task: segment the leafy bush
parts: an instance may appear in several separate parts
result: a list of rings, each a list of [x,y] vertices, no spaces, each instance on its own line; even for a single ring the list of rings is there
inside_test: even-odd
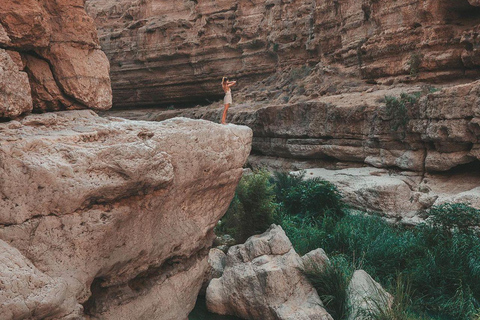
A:
[[[411,228],[390,224],[379,217],[347,212],[337,189],[330,183],[317,179],[304,180],[304,175],[290,175],[286,173],[276,173],[272,179],[267,172],[261,171],[242,178],[233,201],[219,229],[233,235],[237,241],[242,242],[251,235],[265,231],[274,220],[282,226],[298,253],[303,254],[317,248],[323,248],[333,261],[338,255],[347,259],[350,265],[358,265],[390,291],[401,295],[396,307],[390,311],[377,314],[377,319],[395,319],[399,320],[422,319],[417,315],[412,315],[411,311],[424,315],[425,319],[479,320],[480,308],[480,239],[477,228],[480,223],[480,211],[465,204],[446,204],[432,208],[428,213],[427,223]],[[326,292],[319,289],[319,294],[325,296],[333,313],[341,316],[341,309],[333,297],[339,297],[338,291],[341,285],[338,271],[326,270],[337,273],[329,276],[333,282]],[[410,290],[397,280],[399,276],[409,279]],[[409,303],[413,304],[411,310],[406,307]]]
[[[275,197],[273,186],[269,181],[270,176],[268,172],[264,171],[257,171],[252,174],[243,176],[237,187],[234,198],[230,206],[222,220],[222,224],[216,229],[217,233],[228,233],[232,235],[238,243],[242,243],[249,237],[255,234],[263,233],[272,224],[276,208]]]
[[[450,233],[455,230],[463,232],[467,232],[475,227],[480,225],[480,215],[479,210],[473,208],[463,203],[448,203],[433,207],[429,212],[429,223],[436,229],[441,230],[446,233]]]
[[[392,125],[391,127],[392,131],[397,131],[401,128],[405,132],[409,119],[409,109],[416,105],[421,94],[420,92],[412,94],[401,93],[400,98],[395,97],[391,96],[385,96],[386,108],[385,110],[388,117],[392,118]]]
[[[418,76],[423,57],[425,56],[419,52],[414,52],[412,53],[411,53],[409,61],[410,70],[410,74],[413,78],[414,77]]]
[[[281,208],[284,213],[292,215],[309,216],[317,218],[327,216],[341,218],[344,214],[344,204],[339,193],[337,188],[331,183],[318,178],[303,180],[304,174],[296,175],[291,175],[287,173],[275,173],[276,192],[277,198],[281,204]]]

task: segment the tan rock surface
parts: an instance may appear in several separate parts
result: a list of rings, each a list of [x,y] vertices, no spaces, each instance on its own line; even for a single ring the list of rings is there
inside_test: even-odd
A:
[[[111,107],[111,87],[109,75],[109,64],[105,55],[100,49],[96,32],[92,19],[87,16],[83,7],[84,0],[60,1],[47,1],[28,0],[24,1],[5,1],[0,8],[0,50],[4,48],[21,54],[25,64],[25,71],[28,75],[31,91],[18,90],[16,94],[22,100],[33,101],[33,110],[46,111],[87,108],[99,110],[105,110]],[[3,116],[13,118],[20,113],[31,111],[32,107],[30,102],[30,108],[17,108],[17,112],[10,112]],[[1,77],[13,83],[19,83],[18,77],[6,74]],[[0,59],[0,69],[8,68],[7,61]],[[0,99],[11,99],[8,94],[0,91]],[[24,86],[25,80],[20,83]]]
[[[395,81],[449,81],[453,79],[478,77],[479,71],[477,26],[480,13],[477,0],[458,0],[440,1],[436,0],[362,1],[355,0],[335,1],[312,0],[274,1],[214,1],[152,0],[138,1],[86,0],[86,7],[98,27],[102,47],[111,61],[115,106],[142,106],[185,101],[197,102],[221,97],[220,78],[225,75],[238,78],[240,86],[248,85],[257,78],[263,78],[282,68],[320,62],[330,65],[339,65],[347,74],[373,82],[388,83]]]
[[[464,202],[480,209],[480,174],[467,168],[462,172],[443,174],[431,174],[423,175],[410,172],[394,172],[387,170],[368,167],[362,168],[351,168],[338,170],[320,169],[305,169],[306,178],[320,178],[332,182],[340,191],[345,201],[349,204],[359,209],[382,213],[388,216],[408,221],[420,211],[427,209],[434,205],[439,205],[446,202]]]
[[[209,122],[179,118],[159,123],[100,118],[91,111],[68,111],[27,116],[23,119],[0,124],[0,148],[1,152],[0,189],[2,208],[0,215],[0,238],[18,250],[42,272],[49,277],[63,280],[66,298],[73,298],[77,305],[72,314],[81,317],[79,304],[84,304],[86,313],[92,318],[115,319],[130,319],[135,314],[141,319],[161,318],[171,320],[184,319],[193,306],[207,266],[206,257],[213,240],[212,229],[226,210],[242,173],[242,166],[249,154],[252,134],[250,129],[233,125],[221,126]],[[170,300],[158,299],[158,295],[167,296]]]
[[[207,306],[210,311],[215,313],[236,315],[244,319],[260,319],[271,320],[275,319],[294,320],[332,320],[331,316],[326,312],[321,301],[316,292],[300,270],[303,266],[302,261],[293,248],[289,240],[280,226],[272,225],[269,230],[260,235],[250,237],[244,244],[231,247],[228,251],[225,270],[220,278],[211,280],[206,293]]]
[[[4,320],[15,319],[40,319],[63,316],[71,312],[70,308],[75,308],[75,304],[72,305],[72,298],[68,302],[67,291],[67,286],[64,280],[51,278],[40,271],[16,249],[12,247],[0,239],[0,319]]]

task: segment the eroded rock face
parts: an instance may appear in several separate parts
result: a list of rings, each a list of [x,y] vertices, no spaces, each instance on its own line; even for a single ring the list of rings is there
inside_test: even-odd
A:
[[[185,319],[193,307],[207,267],[207,254],[214,237],[212,230],[229,205],[250,149],[252,134],[250,128],[231,125],[223,126],[204,121],[175,119],[160,123],[129,121],[116,118],[105,119],[88,110],[29,115],[20,121],[12,121],[0,124],[0,190],[2,205],[0,216],[0,238],[14,248],[9,250],[23,262],[12,272],[36,275],[44,284],[53,283],[41,292],[50,313],[34,313],[33,319],[65,318],[140,319]],[[19,290],[25,301],[40,294],[35,286]],[[10,286],[4,294],[17,294],[17,287]],[[9,261],[1,251],[0,261]],[[43,305],[31,303],[33,307],[44,309]],[[17,319],[16,314],[5,319]]]
[[[326,312],[321,301],[316,292],[300,270],[303,266],[302,260],[294,250],[289,240],[280,226],[273,225],[264,234],[250,237],[244,244],[231,247],[227,253],[226,264],[222,277],[212,280],[207,289],[206,299],[208,309],[213,313],[235,315],[245,319],[259,319],[272,320],[276,319],[303,320],[317,319],[322,320],[332,320],[331,316]]]
[[[86,0],[86,8],[98,26],[101,43],[111,62],[113,86],[116,106],[137,106],[186,101],[196,101],[221,95],[220,80],[224,75],[239,78],[239,85],[245,85],[280,68],[299,65],[309,62],[339,63],[349,73],[367,80],[381,82],[423,80],[440,81],[466,77],[477,77],[480,60],[475,55],[478,45],[477,29],[480,13],[477,0],[356,1],[311,0],[277,1],[212,1],[154,0],[138,1]]]
[[[10,86],[0,86],[0,101],[5,100],[0,106],[0,117],[14,118],[20,114],[31,110],[46,111],[89,108],[99,110],[111,108],[111,87],[109,75],[109,64],[105,55],[100,49],[96,32],[92,19],[86,15],[83,0],[61,1],[50,0],[46,1],[31,0],[21,1],[13,1],[7,0],[0,8],[0,70],[11,70],[1,75]],[[12,67],[12,62],[5,58],[4,48],[13,58],[18,67]]]

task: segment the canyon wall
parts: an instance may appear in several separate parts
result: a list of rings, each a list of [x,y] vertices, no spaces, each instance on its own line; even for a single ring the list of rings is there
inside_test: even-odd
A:
[[[478,34],[479,2],[472,0],[416,0],[412,1],[338,0],[247,1],[121,0],[86,0],[86,8],[97,24],[101,45],[111,62],[111,72],[115,106],[128,106],[135,107],[167,103],[198,102],[220,98],[222,93],[219,83],[222,76],[236,77],[241,87],[284,67],[320,62],[341,67],[347,74],[373,82],[383,83],[425,80],[437,82],[461,78],[473,78],[479,75]]]
[[[72,109],[89,109],[104,110],[110,108],[112,103],[112,97],[109,73],[109,62],[100,48],[96,30],[92,20],[85,12],[83,0],[64,1],[60,0],[39,1],[35,0],[15,1],[8,0],[3,2],[0,8],[0,118],[13,118],[32,111],[48,111]]]

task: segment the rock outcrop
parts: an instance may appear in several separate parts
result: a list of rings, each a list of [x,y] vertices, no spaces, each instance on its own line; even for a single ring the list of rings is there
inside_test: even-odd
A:
[[[1,4],[0,13],[0,118],[14,118],[23,113],[31,111],[46,111],[87,108],[101,110],[111,108],[112,96],[108,60],[100,48],[96,31],[92,19],[85,13],[83,0],[65,1],[40,1],[36,0],[10,1]]]
[[[244,319],[259,319],[272,320],[276,319],[291,320],[309,320],[313,319],[324,320],[332,320],[331,316],[326,312],[320,299],[315,290],[301,272],[303,265],[302,260],[295,251],[281,227],[273,225],[264,234],[250,237],[244,244],[231,247],[227,253],[226,264],[222,277],[213,279],[207,289],[207,307],[213,313],[235,315]]]
[[[373,82],[388,83],[399,81],[426,80],[435,82],[463,78],[473,78],[479,76],[478,40],[478,19],[480,12],[477,0],[382,1],[358,0],[336,1],[332,0],[288,1],[212,1],[152,0],[138,1],[86,0],[86,8],[98,26],[101,44],[111,62],[115,106],[140,106],[187,101],[196,102],[221,96],[220,80],[223,75],[238,77],[240,86],[251,82],[255,79],[274,73],[278,69],[310,63],[338,64],[347,73]]]
[[[100,118],[90,110],[29,115],[20,120],[0,123],[0,241],[0,298],[6,298],[7,304],[0,304],[0,319],[16,319],[24,317],[31,319],[153,319],[174,320],[185,319],[193,307],[207,267],[208,250],[214,239],[212,230],[229,205],[250,149],[252,134],[250,129],[232,125],[222,126],[207,122],[180,118],[159,123]]]

